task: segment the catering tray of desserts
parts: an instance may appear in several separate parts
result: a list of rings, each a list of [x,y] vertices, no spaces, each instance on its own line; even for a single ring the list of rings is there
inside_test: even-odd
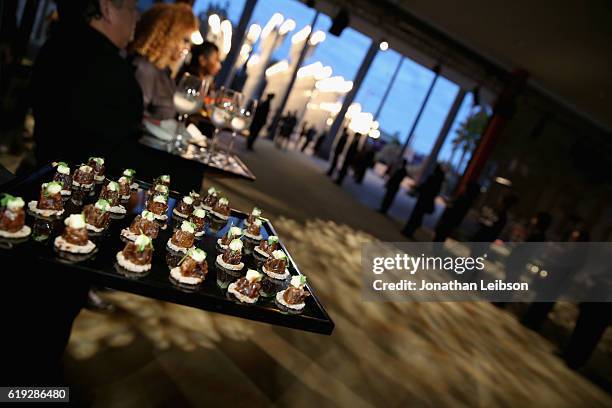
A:
[[[54,163],[44,166],[31,174],[0,186],[0,257],[7,261],[27,258],[64,266],[87,274],[92,283],[148,297],[201,309],[316,333],[332,334],[334,324],[270,223],[259,208],[253,208],[248,214],[232,208],[221,192],[212,187],[203,194],[193,191],[186,196],[172,190],[171,175],[162,175],[149,183],[137,179],[137,172],[127,167],[119,177],[105,175],[104,158],[91,158],[83,164]]]

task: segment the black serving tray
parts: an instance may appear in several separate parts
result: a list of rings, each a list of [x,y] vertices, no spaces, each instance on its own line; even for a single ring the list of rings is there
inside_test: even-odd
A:
[[[242,304],[227,294],[227,285],[245,274],[248,268],[260,270],[252,254],[244,254],[243,259],[245,267],[240,274],[229,275],[216,267],[215,260],[218,253],[216,242],[227,230],[231,224],[242,227],[247,214],[233,209],[228,223],[220,226],[218,230],[211,227],[208,222],[205,236],[194,244],[207,252],[208,274],[204,282],[196,288],[180,286],[170,279],[168,261],[177,261],[176,257],[168,257],[169,252],[166,248],[166,243],[182,220],[172,216],[173,206],[183,196],[175,191],[170,191],[167,227],[160,231],[158,238],[153,241],[154,251],[151,271],[141,276],[127,273],[116,264],[116,253],[124,248],[125,244],[119,232],[130,225],[134,217],[142,211],[150,184],[136,180],[140,189],[132,191],[131,199],[124,205],[128,213],[122,218],[112,219],[107,230],[99,236],[90,235],[90,239],[96,244],[96,251],[87,259],[76,261],[62,256],[54,249],[53,240],[63,232],[64,225],[63,221],[69,214],[81,212],[84,205],[95,202],[101,189],[100,183],[95,186],[92,195],[86,195],[82,205],[77,205],[69,200],[64,202],[66,211],[61,217],[51,221],[35,217],[26,211],[26,223],[34,230],[28,240],[20,243],[0,242],[0,256],[10,258],[35,257],[45,262],[64,265],[87,275],[92,283],[98,285],[178,304],[281,326],[328,335],[332,333],[335,325],[317,298],[311,284],[306,285],[312,296],[306,297],[306,308],[299,314],[288,313],[279,309],[274,301],[274,297],[266,298],[262,297],[253,305]],[[22,197],[26,203],[38,199],[41,184],[52,179],[55,169],[49,164],[29,175],[0,186],[0,191]],[[300,271],[279,237],[279,245],[288,256],[290,275],[299,275]],[[262,224],[262,236],[276,235],[274,228],[268,220]]]

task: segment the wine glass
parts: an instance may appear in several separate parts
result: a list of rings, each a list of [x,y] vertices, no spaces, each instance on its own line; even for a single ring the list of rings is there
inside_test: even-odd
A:
[[[187,116],[196,112],[201,108],[204,96],[208,92],[209,80],[202,80],[197,76],[185,73],[177,86],[173,98],[173,102],[179,118],[174,142],[172,147],[176,149],[181,148],[183,138],[188,138],[185,126],[185,120]]]
[[[249,128],[257,105],[257,100],[249,98],[245,98],[243,94],[238,94],[237,96],[238,108],[233,110],[233,116],[230,123],[232,130],[232,135],[228,151],[228,158],[232,152],[235,140],[236,134],[240,133]]]
[[[208,160],[211,160],[215,152],[218,136],[221,130],[226,127],[231,127],[231,121],[233,116],[233,112],[238,108],[238,97],[239,93],[233,90],[222,87],[218,90],[209,109],[210,111],[209,116],[213,125],[215,128],[212,139],[211,146],[208,156]]]

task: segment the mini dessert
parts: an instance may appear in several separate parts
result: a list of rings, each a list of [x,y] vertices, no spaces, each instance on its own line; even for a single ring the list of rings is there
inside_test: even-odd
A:
[[[135,181],[134,179],[136,172],[134,169],[125,169],[122,174],[122,176],[127,177],[130,182],[130,187],[133,191],[138,189],[138,185]]]
[[[29,202],[28,205],[29,210],[35,214],[43,216],[43,217],[58,216],[64,213],[63,203],[61,195],[62,185],[58,182],[55,181],[42,184],[39,201],[34,200]]]
[[[95,204],[91,204],[84,206],[83,213],[85,217],[86,224],[86,228],[91,231],[99,233],[103,231],[108,227],[110,218],[110,211],[111,205],[107,200],[103,199],[99,199]]]
[[[195,234],[196,237],[202,237],[205,233],[205,223],[206,211],[197,207],[191,214],[188,220],[193,223],[195,226],[196,231]]]
[[[233,271],[238,271],[243,270],[244,264],[241,260],[242,256],[243,242],[239,239],[233,239],[229,244],[226,250],[221,254],[217,255],[216,261],[217,265],[223,268]]]
[[[268,259],[277,248],[278,244],[278,237],[273,235],[269,236],[267,240],[261,240],[258,246],[257,245],[254,249],[257,255]]]
[[[19,239],[27,237],[31,234],[31,230],[29,226],[25,225],[25,213],[24,209],[25,203],[22,198],[13,196],[5,193],[4,196],[0,201],[0,238]]]
[[[102,189],[99,199],[104,199],[108,201],[110,205],[110,212],[117,214],[126,214],[126,209],[123,205],[119,204],[120,198],[120,184],[114,181],[109,181]]]
[[[258,218],[259,219],[255,219],[250,225],[249,224],[245,231],[245,236],[250,239],[256,241],[261,240],[262,238],[261,230],[262,220]]]
[[[287,264],[288,260],[286,254],[281,250],[276,250],[272,252],[272,256],[268,258],[265,262],[262,267],[262,271],[268,276],[273,279],[282,280],[288,278],[290,274],[287,268]]]
[[[94,176],[93,167],[86,165],[82,165],[74,172],[72,182],[73,187],[77,187],[85,189],[88,189],[92,187],[94,182]]]
[[[134,242],[128,242],[122,251],[120,251],[116,254],[116,258],[119,265],[129,271],[142,273],[151,270],[153,247],[151,238],[141,233]]]
[[[190,248],[194,247],[195,231],[195,225],[188,221],[183,221],[180,229],[177,229],[167,243],[167,247],[172,250],[178,252],[187,253]]]
[[[170,182],[171,180],[170,175],[169,175],[165,174],[167,175],[162,175],[155,179],[154,185],[155,184],[162,184],[169,187],[170,186]]]
[[[129,178],[128,178],[124,176],[120,177],[118,181],[119,187],[119,194],[120,198],[122,201],[126,201],[130,199],[131,195],[131,184]]]
[[[248,303],[250,304],[254,303],[258,300],[261,287],[260,282],[263,276],[255,270],[249,269],[247,272],[245,277],[239,279],[235,282],[230,284],[228,287],[228,292],[235,296],[240,302]]]
[[[218,196],[219,192],[215,187],[210,187],[207,192],[207,195],[202,202],[202,206],[205,210],[209,211],[213,210],[212,209],[216,204],[219,198]]]
[[[242,230],[238,227],[233,226],[228,229],[228,230],[226,234],[221,238],[217,240],[217,246],[223,250],[227,249],[231,241],[235,239],[239,239],[242,235]]]
[[[231,210],[229,206],[229,202],[227,198],[221,197],[216,203],[211,211],[212,215],[217,219],[225,221],[229,219],[230,214]]]
[[[147,202],[147,210],[153,213],[156,220],[160,220],[164,221],[168,219],[166,213],[168,208],[167,201],[167,197],[160,194],[155,194],[152,199]]]
[[[245,225],[248,226],[252,225],[255,220],[259,219],[259,218],[261,215],[261,211],[258,207],[254,207],[251,213],[245,221]]]
[[[121,231],[121,235],[129,240],[133,241],[136,240],[139,235],[143,234],[152,239],[157,238],[159,230],[159,224],[155,220],[155,214],[147,210],[143,210],[141,214],[136,216],[129,228],[126,228]]]
[[[93,169],[93,175],[94,181],[99,182],[104,181],[105,177],[105,162],[104,158],[96,157],[90,157],[88,161],[88,165]]]
[[[169,195],[169,190],[168,186],[161,184],[153,184],[149,190],[149,199],[155,195],[158,194],[163,195],[166,197],[170,196]]]
[[[197,248],[193,248],[188,251],[186,256],[180,261],[178,265],[170,270],[171,277],[181,284],[192,285],[200,284],[206,277],[208,270],[206,259],[207,254],[201,249]]]
[[[179,217],[184,218],[188,218],[193,211],[193,199],[188,196],[184,196],[176,205],[173,210],[173,214]]]
[[[59,162],[57,165],[56,172],[52,180],[62,184],[62,188],[61,193],[62,196],[67,196],[71,195],[72,179],[70,175],[70,167],[64,162]]]
[[[55,239],[54,244],[58,250],[77,254],[86,254],[92,252],[95,248],[95,244],[89,240],[84,214],[71,214],[65,221],[66,227],[63,233]]]
[[[306,277],[302,275],[293,276],[287,289],[281,291],[276,294],[276,302],[286,308],[296,311],[300,311],[304,309],[305,305],[305,298],[311,295],[305,289]]]
[[[202,203],[202,200],[200,194],[196,192],[192,191],[191,191],[189,196],[192,198],[194,208],[196,208],[201,207]]]

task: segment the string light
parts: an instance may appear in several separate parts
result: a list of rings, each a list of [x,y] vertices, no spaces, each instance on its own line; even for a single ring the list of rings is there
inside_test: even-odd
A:
[[[191,35],[191,42],[196,45],[200,45],[203,44],[204,40],[199,30],[195,30]]]
[[[232,25],[230,21],[226,19],[220,25],[221,30],[223,33],[223,47],[222,51],[224,55],[228,54],[231,48],[232,32]]]
[[[292,31],[296,28],[296,24],[294,20],[292,19],[286,19],[282,24],[279,29],[279,33],[280,35],[284,35],[291,31]]]
[[[388,42],[386,41],[382,41],[379,45],[379,49],[382,51],[384,51],[388,50],[389,46]]]
[[[289,69],[289,65],[287,60],[281,60],[273,65],[266,69],[265,74],[267,76],[272,76],[285,71]]]
[[[296,44],[303,41],[307,38],[311,31],[311,25],[307,25],[293,35],[291,40],[292,44]]]
[[[319,30],[318,30],[311,36],[310,41],[309,40],[310,45],[314,46],[324,41],[326,37],[326,35],[323,31]]]
[[[216,14],[211,14],[208,19],[208,23],[210,27],[210,31],[215,35],[219,34],[221,30],[221,22],[219,16]]]
[[[264,39],[265,38],[278,26],[284,21],[284,19],[283,15],[279,13],[275,13],[266,24],[262,30],[260,36],[260,38]]]
[[[258,24],[252,24],[249,28],[247,35],[247,39],[250,43],[254,44],[259,38],[262,32],[262,27]]]

